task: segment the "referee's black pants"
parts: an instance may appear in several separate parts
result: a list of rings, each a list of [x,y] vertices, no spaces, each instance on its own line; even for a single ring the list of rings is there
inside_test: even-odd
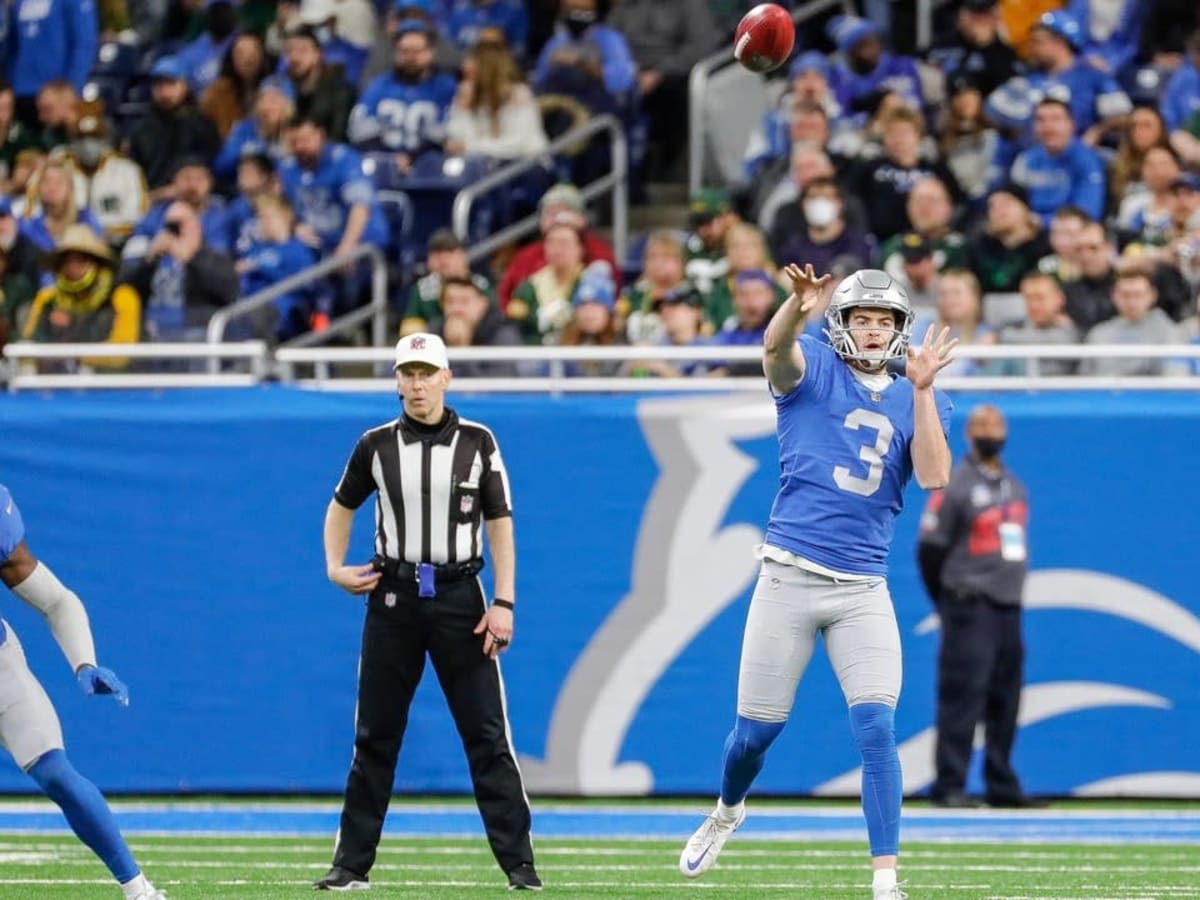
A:
[[[483,636],[472,633],[486,607],[477,579],[471,578],[439,584],[434,599],[418,598],[415,584],[383,578],[369,597],[362,640],[354,756],[346,788],[333,864],[364,876],[372,867],[394,783],[394,773],[411,702],[423,672],[427,651],[465,747],[477,802],[494,856],[506,873],[523,863],[533,863],[530,810],[511,746],[498,664],[481,653]]]
[[[994,603],[980,596],[944,596],[938,605],[942,636],[939,656],[937,698],[936,779],[930,793],[937,799],[964,792],[977,723],[983,722],[985,730],[984,780],[989,801],[1004,803],[1022,798],[1019,780],[1011,764],[1023,678],[1024,648],[1021,636],[1021,607]]]

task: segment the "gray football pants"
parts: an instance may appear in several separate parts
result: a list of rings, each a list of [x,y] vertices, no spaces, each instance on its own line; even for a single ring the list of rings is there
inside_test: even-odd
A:
[[[0,646],[0,742],[22,769],[27,769],[47,752],[65,747],[58,717],[43,687],[28,667],[21,643],[11,625],[4,621],[6,636]]]
[[[881,577],[863,581],[839,581],[793,566],[764,559],[752,599],[744,634],[738,685],[738,714],[755,721],[786,722],[792,708],[796,689],[810,660],[818,633],[824,635],[827,652],[848,705],[872,702],[895,708],[901,687],[902,671],[899,631],[885,579]]]

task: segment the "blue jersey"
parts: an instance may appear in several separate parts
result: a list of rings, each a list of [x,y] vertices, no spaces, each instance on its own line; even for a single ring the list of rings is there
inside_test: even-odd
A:
[[[1161,111],[1169,130],[1175,130],[1187,127],[1192,115],[1200,109],[1200,72],[1190,59],[1186,59],[1169,79],[1161,103]]]
[[[55,79],[67,79],[80,94],[96,59],[98,40],[98,18],[94,0],[17,0],[12,7],[13,25],[9,35],[10,45],[7,49],[9,78],[17,97],[35,95],[48,82]],[[6,10],[0,10],[0,14],[8,14]]]
[[[805,375],[796,389],[776,399],[780,456],[780,484],[766,533],[765,542],[840,573],[885,576],[895,520],[903,505],[903,492],[912,474],[910,447],[914,430],[914,397],[912,383],[899,377],[880,393],[863,385],[831,347],[806,334],[799,339],[805,361]],[[951,403],[943,392],[934,390],[943,431],[948,431]]]
[[[1106,198],[1106,174],[1103,162],[1096,152],[1076,137],[1060,155],[1051,154],[1043,145],[1037,144],[1018,154],[1010,170],[1010,179],[1027,190],[1029,208],[1041,216],[1044,225],[1048,228],[1055,212],[1064,205],[1075,205],[1097,221],[1102,220]]]
[[[1005,126],[1030,128],[1037,105],[1047,97],[1065,102],[1070,108],[1077,133],[1081,133],[1099,121],[1125,115],[1132,111],[1132,102],[1113,77],[1078,59],[1072,67],[1063,72],[1054,74],[1039,72],[1014,77],[994,91],[986,100],[985,109],[992,118]]]
[[[188,81],[195,97],[200,98],[204,92],[218,77],[224,57],[237,35],[230,35],[218,43],[214,43],[209,33],[203,33],[174,56],[188,74]]]
[[[480,31],[486,28],[496,28],[504,33],[508,47],[518,57],[523,56],[529,25],[529,17],[525,4],[511,0],[495,0],[481,5],[473,0],[457,0],[450,13],[445,32],[462,49],[471,49],[477,44]]]
[[[424,151],[444,144],[446,119],[457,89],[456,81],[447,74],[438,74],[415,85],[398,80],[392,74],[384,74],[371,81],[352,111],[348,126],[350,142],[360,147],[400,152],[416,155]]]
[[[844,63],[837,65],[831,73],[829,81],[831,90],[842,108],[848,110],[855,99],[880,89],[896,92],[909,105],[918,110],[925,104],[919,73],[915,61],[909,57],[893,55],[885,52],[874,69],[870,73],[860,74],[853,71]]]
[[[152,206],[134,228],[122,251],[122,259],[135,260],[142,258],[155,236],[162,230],[168,210],[174,201],[166,200]],[[216,196],[210,196],[203,211],[198,216],[204,242],[209,248],[230,253],[228,209],[223,199]]]
[[[39,213],[31,218],[20,220],[19,231],[29,238],[42,253],[49,253],[53,250],[57,240],[49,230],[43,213]],[[103,227],[90,210],[84,208],[77,213],[76,223],[88,226],[102,240],[105,236],[105,231]]]
[[[360,204],[368,206],[369,218],[360,241],[382,247],[387,243],[387,225],[376,199],[373,184],[363,172],[361,157],[346,145],[326,142],[314,169],[306,169],[294,158],[288,158],[281,163],[278,174],[285,193],[296,212],[299,220],[313,228],[321,239],[325,250],[333,250],[341,240],[351,208]]]
[[[237,168],[242,156],[251,152],[264,153],[274,161],[277,165],[285,155],[285,149],[281,143],[268,139],[261,134],[257,121],[252,116],[240,120],[234,124],[211,167],[216,178],[232,182],[236,180]]]
[[[4,486],[0,484],[0,564],[6,562],[24,538],[25,531],[23,521],[18,508],[9,490]]]

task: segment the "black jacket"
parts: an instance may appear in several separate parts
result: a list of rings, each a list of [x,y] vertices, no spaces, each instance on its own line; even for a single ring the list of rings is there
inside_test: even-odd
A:
[[[481,347],[520,346],[524,344],[519,328],[505,317],[494,303],[488,309],[484,316],[478,324],[472,337],[471,347]],[[456,362],[452,368],[455,375],[466,377],[514,377],[521,373],[517,363],[511,361]],[[444,320],[439,320],[431,325],[431,332],[443,336]]]
[[[203,246],[186,265],[184,272],[184,313],[187,327],[204,326],[213,313],[239,299],[239,284],[232,259],[225,253]],[[152,302],[153,280],[160,261],[146,259],[134,267],[130,273],[128,280],[142,298],[144,315]]]
[[[166,112],[155,106],[134,127],[127,142],[129,156],[141,167],[152,190],[167,184],[171,178],[176,160],[183,156],[194,155],[203,158],[210,165],[220,148],[220,139],[215,125],[189,100],[174,111]]]
[[[300,116],[312,116],[324,127],[329,140],[345,142],[348,119],[356,99],[356,91],[343,77],[341,66],[324,68],[314,90],[310,93],[305,93],[293,82],[296,93],[296,113]]]

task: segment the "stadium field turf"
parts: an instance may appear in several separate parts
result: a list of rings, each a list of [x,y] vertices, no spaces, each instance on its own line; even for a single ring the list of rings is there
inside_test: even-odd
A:
[[[914,839],[904,845],[901,875],[911,900],[1033,900],[1162,900],[1200,897],[1200,810],[1165,807],[1116,809],[1072,805],[1068,811],[945,813],[918,807],[910,811]],[[717,868],[695,882],[682,878],[677,869],[678,854],[690,828],[668,838],[684,821],[699,823],[691,804],[629,804],[601,806],[558,803],[544,805],[547,835],[535,837],[539,870],[550,896],[630,898],[816,898],[831,900],[870,897],[869,876],[863,840],[842,835],[851,807],[771,804],[729,843]],[[328,867],[332,836],[305,825],[336,821],[336,804],[143,804],[114,804],[136,855],[150,878],[174,900],[312,897],[310,883]],[[469,825],[470,808],[458,803],[401,803],[390,818],[368,895],[437,899],[498,896],[507,885],[484,843],[477,818]],[[58,827],[44,804],[0,804],[0,898],[119,898],[121,894],[89,851]],[[285,829],[273,818],[269,834],[254,819],[268,810],[294,817]],[[148,817],[164,808],[171,813],[157,822]],[[216,814],[224,815],[225,833],[215,826]]]

